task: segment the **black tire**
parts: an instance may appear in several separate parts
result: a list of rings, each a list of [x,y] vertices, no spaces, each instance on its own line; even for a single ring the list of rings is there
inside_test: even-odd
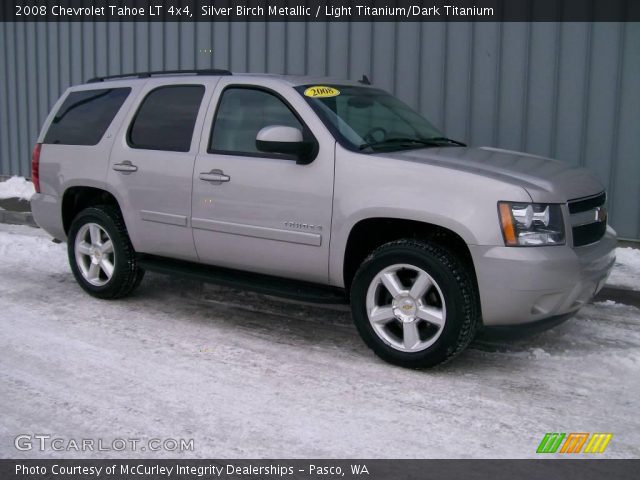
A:
[[[124,221],[118,209],[109,205],[100,205],[82,210],[74,219],[69,230],[67,246],[69,262],[73,273],[76,280],[85,291],[95,297],[103,299],[114,299],[123,297],[131,293],[140,283],[144,275],[144,270],[138,266],[134,249],[130,241]],[[94,223],[100,226],[108,235],[112,241],[114,258],[113,265],[113,273],[108,281],[103,285],[98,286],[91,283],[84,277],[76,260],[75,244],[77,236],[82,227],[90,223]]]
[[[354,322],[365,343],[382,359],[392,364],[409,368],[426,368],[448,361],[464,350],[473,339],[480,321],[480,311],[478,294],[473,274],[470,268],[454,254],[441,245],[410,239],[404,239],[385,244],[377,249],[362,263],[353,280],[351,290],[351,305]],[[438,285],[446,305],[446,320],[435,342],[423,350],[415,352],[401,351],[377,334],[368,318],[366,302],[367,294],[370,285],[381,270],[397,264],[406,264],[417,267],[427,273]]]

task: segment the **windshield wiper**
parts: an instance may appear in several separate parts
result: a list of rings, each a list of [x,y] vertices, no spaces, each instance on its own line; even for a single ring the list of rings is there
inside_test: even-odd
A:
[[[445,137],[432,137],[434,138],[429,138],[428,141],[435,143],[446,143],[453,144],[459,146],[466,147],[467,145],[461,142]]]
[[[374,142],[366,143],[359,146],[359,150],[363,150],[367,148],[398,143],[411,143],[429,146],[441,146],[444,144],[450,144],[460,146],[466,146],[465,144],[445,137],[436,137],[427,139],[406,137],[396,137]]]
[[[415,143],[423,145],[436,145],[437,143],[430,140],[423,139],[419,138],[401,137],[391,138],[369,143],[362,144],[358,147],[360,151],[367,148],[389,144],[404,143]]]

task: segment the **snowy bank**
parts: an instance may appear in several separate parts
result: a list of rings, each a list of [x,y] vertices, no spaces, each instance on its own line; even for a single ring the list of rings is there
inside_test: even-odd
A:
[[[16,198],[29,201],[35,191],[32,182],[27,180],[23,177],[13,176],[4,182],[0,182],[0,199],[12,198]]]
[[[615,266],[607,282],[608,285],[626,288],[634,290],[640,290],[640,249],[627,248],[617,248],[616,253],[616,261]]]
[[[546,432],[613,432],[613,439],[601,458],[640,458],[640,417],[637,413],[640,391],[640,309],[608,301],[587,305],[569,322],[532,338],[489,344],[475,343],[452,362],[432,370],[416,371],[393,367],[375,358],[359,338],[347,313],[318,306],[299,305],[265,296],[148,273],[136,294],[118,301],[100,301],[84,293],[69,270],[65,245],[53,243],[42,229],[0,224],[0,404],[2,408],[0,455],[6,458],[277,458],[284,454],[295,458],[540,458],[535,450]],[[194,439],[195,451],[16,451],[12,441],[18,433],[50,433],[57,437],[104,439],[107,445],[116,438],[150,439],[168,437]]]

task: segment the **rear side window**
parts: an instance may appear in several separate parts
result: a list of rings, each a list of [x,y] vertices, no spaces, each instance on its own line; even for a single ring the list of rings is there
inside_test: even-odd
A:
[[[196,120],[205,89],[203,85],[173,85],[158,88],[150,92],[143,101],[130,127],[128,139],[130,146],[134,148],[169,151],[188,152],[190,147]]]
[[[71,92],[64,101],[54,118],[44,138],[44,144],[89,145],[96,145],[101,139],[117,113],[131,91],[131,88],[115,88],[111,89],[100,89]]]

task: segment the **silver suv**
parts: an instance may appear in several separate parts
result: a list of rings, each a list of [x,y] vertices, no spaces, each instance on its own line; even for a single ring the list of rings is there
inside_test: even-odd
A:
[[[446,361],[465,349],[480,327],[547,327],[571,316],[601,289],[614,263],[615,232],[607,225],[604,187],[588,172],[548,158],[488,147],[472,148],[449,138],[396,98],[362,80],[358,82],[276,75],[233,75],[225,70],[186,72],[154,72],[96,79],[67,90],[48,115],[34,151],[32,176],[37,192],[31,203],[36,223],[56,238],[67,241],[71,269],[81,287],[98,298],[111,299],[127,295],[140,283],[145,270],[179,274],[269,294],[316,302],[350,302],[357,329],[368,346],[385,361],[408,367],[427,367]]]

